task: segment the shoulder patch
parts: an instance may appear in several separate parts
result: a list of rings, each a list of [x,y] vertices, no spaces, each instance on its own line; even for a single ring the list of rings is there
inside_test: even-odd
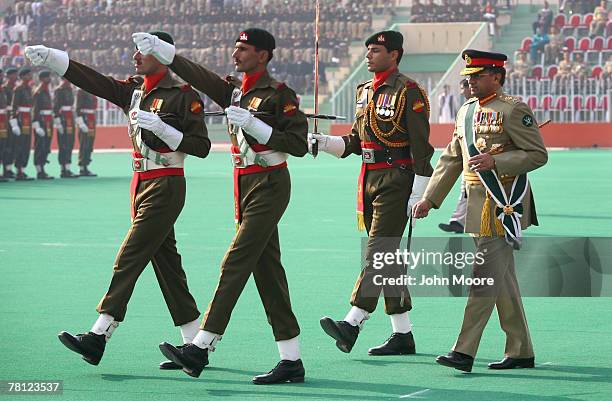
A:
[[[522,119],[522,123],[525,127],[529,127],[533,126],[534,122],[534,121],[533,117],[527,114],[525,114]]]
[[[283,114],[286,116],[291,116],[295,115],[298,109],[298,105],[293,102],[287,102],[283,107]]]
[[[194,100],[190,105],[190,112],[197,114],[201,113],[203,110],[203,105],[201,101],[199,100]]]

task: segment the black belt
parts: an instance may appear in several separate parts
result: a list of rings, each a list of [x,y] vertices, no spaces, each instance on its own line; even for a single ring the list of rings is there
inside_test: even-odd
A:
[[[411,155],[410,148],[405,147],[401,148],[385,148],[381,150],[373,149],[366,149],[362,148],[362,157],[363,163],[369,164],[372,163],[387,162],[390,164],[397,160],[410,159]]]

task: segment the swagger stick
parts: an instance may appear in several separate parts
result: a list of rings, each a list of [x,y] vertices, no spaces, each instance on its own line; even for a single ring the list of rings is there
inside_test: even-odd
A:
[[[314,83],[314,114],[318,115],[319,108],[318,99],[319,71],[319,32],[320,10],[320,5],[319,0],[316,0],[315,7],[315,42]],[[315,159],[318,154],[318,143],[316,139],[312,139],[312,143],[311,147],[313,156]],[[314,134],[318,133],[318,119],[314,119]]]

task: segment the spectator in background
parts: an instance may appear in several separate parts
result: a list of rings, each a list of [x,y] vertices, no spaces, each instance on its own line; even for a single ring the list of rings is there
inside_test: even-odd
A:
[[[569,79],[571,75],[573,65],[570,59],[570,53],[569,48],[565,47],[563,49],[563,59],[559,62],[557,76],[559,79],[564,80]]]
[[[419,22],[423,17],[424,11],[424,7],[420,2],[420,0],[414,0],[414,1],[411,8],[411,13],[410,22]]]
[[[510,79],[520,79],[529,77],[530,73],[530,67],[529,63],[526,58],[526,53],[521,51],[518,55],[518,58],[515,62],[511,73],[508,75]]]
[[[549,2],[545,0],[543,9],[540,10],[535,21],[532,26],[534,35],[537,31],[537,28],[541,28],[543,32],[549,32],[552,24],[553,18],[553,11],[549,7]]]
[[[602,35],[607,23],[608,19],[608,11],[606,7],[606,0],[601,0],[600,5],[594,9],[593,15],[593,19],[590,24],[589,35],[592,38],[599,35]]]
[[[574,63],[573,61],[571,72],[574,77],[579,79],[583,79],[587,77],[588,72],[588,68],[585,62],[584,63],[583,54],[581,53],[576,53]]]
[[[603,80],[607,79],[612,78],[612,55],[611,53],[608,59],[603,67],[603,69],[601,77]]]
[[[543,32],[541,28],[538,28],[536,34],[533,36],[531,45],[530,46],[530,60],[533,65],[539,64],[540,58],[540,54],[544,52],[544,48],[550,41],[547,33]]]
[[[556,26],[552,26],[550,30],[549,43],[545,45],[544,49],[545,59],[545,64],[552,64],[556,63],[564,42],[564,38]]]
[[[491,36],[495,36],[496,32],[496,16],[495,12],[496,12],[493,6],[490,1],[487,1],[483,10],[483,19],[488,23],[489,35]]]
[[[454,95],[450,91],[450,87],[447,83],[443,87],[443,93],[440,94],[438,99],[439,109],[439,123],[453,123],[455,119],[456,113],[456,108],[455,99]]]
[[[9,29],[9,35],[12,42],[27,42],[28,38],[28,32],[29,26],[32,21],[31,13],[25,10],[25,3],[20,3],[15,14],[14,19],[14,23]]]

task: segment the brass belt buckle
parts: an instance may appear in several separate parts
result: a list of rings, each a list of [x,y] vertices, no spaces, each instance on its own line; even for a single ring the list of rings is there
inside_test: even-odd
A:
[[[362,159],[363,163],[367,164],[371,164],[376,162],[375,160],[375,156],[374,149],[362,149]]]
[[[247,167],[246,165],[246,161],[244,157],[241,153],[233,153],[231,154],[233,167],[238,168],[243,168]]]
[[[147,171],[146,168],[146,158],[133,158],[132,163],[132,168],[134,172],[143,172]]]

